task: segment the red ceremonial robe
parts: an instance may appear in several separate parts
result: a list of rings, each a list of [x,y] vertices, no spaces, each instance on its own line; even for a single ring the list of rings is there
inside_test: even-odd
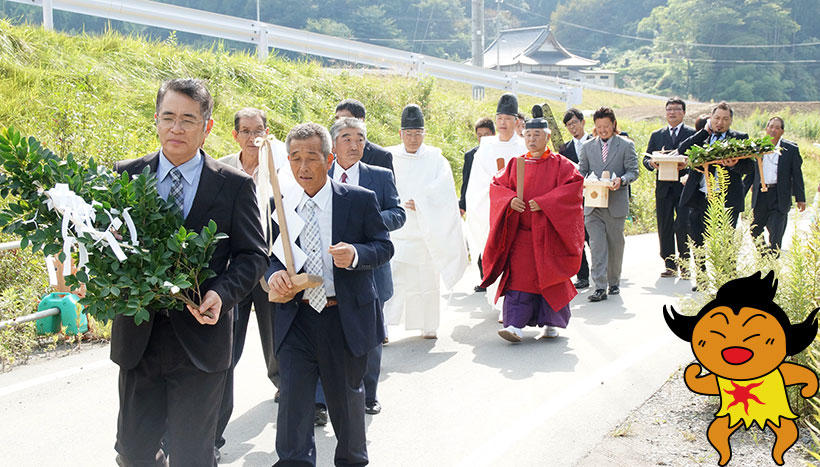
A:
[[[584,223],[582,203],[583,179],[574,165],[566,157],[547,151],[540,159],[526,157],[524,189],[525,212],[519,214],[510,207],[511,200],[516,197],[517,183],[516,165],[522,158],[513,158],[503,172],[495,177],[490,188],[490,233],[482,257],[484,276],[482,286],[487,287],[501,276],[495,301],[509,290],[541,294],[553,310],[559,310],[568,304],[577,292],[570,279],[579,270],[584,239]],[[529,209],[529,200],[535,200],[541,210],[534,212]]]

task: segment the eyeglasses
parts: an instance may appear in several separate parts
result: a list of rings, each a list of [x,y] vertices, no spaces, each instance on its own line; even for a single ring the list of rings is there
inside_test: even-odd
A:
[[[192,131],[202,126],[203,123],[202,120],[183,119],[179,120],[169,117],[161,117],[156,120],[157,126],[162,129],[170,129],[176,126],[177,122],[180,128],[185,131]]]
[[[405,136],[409,137],[418,138],[424,136],[424,130],[403,130]]]
[[[684,110],[683,108],[679,107],[673,107],[671,108],[666,108],[666,112],[683,112]]]
[[[239,131],[238,130],[238,134],[246,138],[250,136],[259,137],[263,137],[266,133],[265,129],[254,130],[250,130],[244,129]]]

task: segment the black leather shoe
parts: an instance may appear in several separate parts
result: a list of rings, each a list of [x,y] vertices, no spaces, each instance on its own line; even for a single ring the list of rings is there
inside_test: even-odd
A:
[[[694,292],[697,292],[698,291],[698,287],[699,286],[695,285],[690,289]]]
[[[604,300],[608,299],[607,298],[607,294],[605,289],[597,289],[593,294],[588,297],[588,300],[592,302],[596,302]]]
[[[581,289],[588,288],[590,285],[588,280],[578,279],[574,284],[575,288],[580,290]]]
[[[368,414],[373,415],[378,414],[380,413],[382,408],[379,402],[377,401],[367,401],[366,404],[365,413]]]
[[[620,292],[619,286],[610,286],[609,289],[609,295],[618,295]]]
[[[328,415],[327,408],[318,404],[315,409],[314,424],[316,426],[323,426],[327,425],[328,421]]]
[[[277,389],[277,390],[274,397],[274,401],[275,403],[279,403],[280,399],[280,390]]]
[[[478,293],[482,292],[486,292],[487,289],[486,288],[479,285],[478,285],[474,287],[474,292],[478,292]]]

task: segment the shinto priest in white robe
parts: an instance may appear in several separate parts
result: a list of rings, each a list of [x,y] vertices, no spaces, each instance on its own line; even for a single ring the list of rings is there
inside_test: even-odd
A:
[[[392,153],[398,194],[402,202],[414,200],[416,210],[406,209],[407,219],[403,227],[390,233],[395,250],[391,263],[394,285],[394,295],[385,305],[385,315],[389,325],[397,325],[404,313],[406,329],[417,329],[427,332],[435,331],[439,326],[440,304],[440,279],[448,289],[452,288],[462,276],[467,266],[467,255],[452,171],[448,161],[442,154],[441,149],[422,144],[414,155],[405,151],[404,144],[385,148]]]

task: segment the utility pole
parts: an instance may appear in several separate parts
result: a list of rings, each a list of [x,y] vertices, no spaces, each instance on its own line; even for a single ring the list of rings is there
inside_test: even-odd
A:
[[[53,4],[52,0],[42,0],[43,20],[43,25],[44,29],[49,30],[54,30],[53,19]]]
[[[471,46],[472,58],[471,62],[473,66],[483,67],[484,63],[483,59],[484,49],[484,0],[471,0],[471,15],[472,35]],[[484,96],[484,88],[481,86],[473,86],[473,96],[474,100],[483,100]]]
[[[504,0],[495,0],[496,4],[495,26],[497,35],[496,42],[496,54],[497,58],[496,65],[496,69],[500,72],[500,46],[501,48],[500,34],[501,30],[500,29],[499,22],[501,10],[502,5]]]

